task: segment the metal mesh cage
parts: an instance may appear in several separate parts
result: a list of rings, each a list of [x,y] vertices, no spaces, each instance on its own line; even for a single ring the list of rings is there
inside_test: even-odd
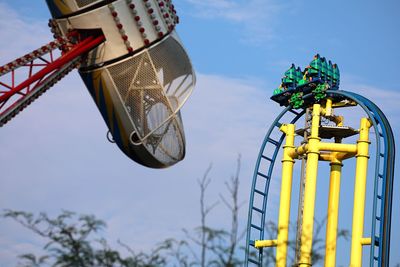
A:
[[[108,69],[129,117],[135,129],[134,138],[130,141],[135,145],[144,145],[151,154],[163,163],[168,164],[183,159],[185,142],[182,122],[179,111],[193,89],[195,78],[191,63],[185,51],[179,42],[172,35],[168,37],[152,47],[122,62],[109,67]]]

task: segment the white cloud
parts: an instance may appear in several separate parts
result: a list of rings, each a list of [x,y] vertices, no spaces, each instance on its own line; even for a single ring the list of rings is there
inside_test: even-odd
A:
[[[214,1],[210,0],[206,1],[192,0],[186,0],[197,8],[199,12],[194,15],[206,18],[223,18],[231,21],[238,22],[243,22],[249,20],[249,14],[245,12],[245,8],[238,3],[238,2],[226,0],[220,0]]]
[[[16,11],[11,8],[6,4],[0,2],[0,27],[1,31],[0,46],[0,66],[13,60],[17,57],[22,56],[31,51],[51,41],[52,41],[52,35],[49,28],[47,26],[47,19],[40,21],[30,21],[28,22],[23,20]],[[16,54],[16,52],[20,52],[20,54]]]
[[[137,250],[149,250],[158,242],[166,238],[179,236],[182,228],[191,228],[198,225],[198,189],[196,179],[201,177],[208,164],[213,162],[214,166],[211,175],[213,181],[209,193],[209,200],[218,199],[218,193],[224,190],[224,183],[234,171],[237,154],[242,153],[242,179],[241,200],[247,200],[254,164],[263,135],[271,117],[267,101],[268,93],[258,89],[259,85],[249,80],[237,80],[232,78],[199,74],[197,88],[182,112],[187,138],[187,155],[185,160],[172,168],[163,170],[152,170],[138,165],[130,160],[114,145],[107,142],[105,137],[106,127],[99,113],[75,71],[57,84],[5,126],[1,128],[0,135],[2,174],[0,181],[0,209],[7,208],[35,212],[44,211],[55,215],[62,209],[94,214],[108,223],[110,230],[104,233],[110,240],[121,239]],[[0,19],[1,25],[14,25],[1,28],[0,37],[3,52],[11,60],[47,42],[47,23],[29,23],[23,20],[11,9],[3,4],[3,14],[7,20]],[[15,266],[15,255],[38,250],[25,244],[36,244],[34,235],[25,234],[22,239],[13,223],[0,220],[0,234],[4,241],[0,245],[0,250],[8,253],[0,258],[1,266]],[[219,225],[225,225],[225,210],[219,206],[211,221]],[[10,45],[4,41],[15,34],[13,41],[20,45]],[[242,219],[248,211],[244,207]]]
[[[388,89],[383,86],[379,87],[369,85],[364,82],[361,82],[359,78],[351,76],[344,76],[341,87],[341,89],[357,93],[367,98],[372,101],[384,112],[388,119],[390,123],[395,132],[399,132],[400,119],[398,115],[400,99],[400,92]]]
[[[224,190],[224,183],[235,170],[235,163],[238,152],[242,154],[241,190],[240,200],[247,200],[255,161],[264,135],[280,108],[268,99],[272,88],[249,79],[236,79],[216,75],[198,74],[198,85],[182,111],[187,140],[187,155],[185,160],[172,168],[161,170],[151,170],[135,164],[122,154],[116,146],[107,142],[105,137],[106,129],[101,117],[79,77],[74,72],[45,94],[0,130],[0,158],[2,173],[0,181],[0,208],[22,209],[35,212],[44,211],[54,214],[64,209],[93,214],[106,221],[109,227],[105,235],[111,240],[121,239],[135,249],[149,250],[158,242],[168,237],[178,237],[181,228],[191,228],[198,225],[198,189],[196,179],[201,177],[209,163],[213,162],[213,169],[210,175],[213,179],[208,196],[210,201],[219,197],[218,193]],[[0,44],[5,55],[11,59],[27,52],[42,44],[47,35],[47,25],[28,23],[20,19],[16,13],[5,5],[0,3]],[[35,236],[24,233],[12,223],[0,219],[0,256],[0,266],[15,266],[15,255],[37,250]],[[400,93],[348,82],[347,87],[354,91],[358,91],[377,102],[393,121],[393,125],[398,133],[398,106]],[[226,8],[229,14],[222,15],[225,19],[251,27],[250,6],[257,7],[254,0],[243,6],[244,14],[240,13],[240,6],[231,1],[191,1],[204,10],[215,7],[211,12],[222,12]],[[227,223],[225,210],[220,205],[210,219],[214,224],[223,225]],[[241,220],[246,221],[247,211],[246,205],[241,212]],[[265,9],[270,1],[258,1],[259,6]],[[15,45],[11,45],[5,40],[14,37]],[[255,10],[255,15],[260,16],[261,10]]]
[[[115,146],[106,141],[104,124],[79,78],[75,75],[69,77],[58,84],[0,130],[0,145],[2,149],[0,161],[7,164],[1,179],[0,200],[2,208],[21,209],[35,212],[42,211],[57,213],[61,208],[86,213],[92,213],[107,221],[110,230],[105,233],[112,241],[121,238],[135,249],[147,250],[153,247],[155,243],[172,236],[177,237],[183,228],[192,228],[198,224],[198,189],[196,179],[201,177],[210,162],[215,163],[211,175],[213,179],[209,194],[210,201],[218,198],[218,193],[224,190],[224,183],[234,171],[237,154],[242,153],[242,176],[241,200],[247,200],[255,159],[265,131],[273,115],[266,102],[267,94],[247,81],[199,74],[197,89],[183,110],[183,116],[187,139],[187,155],[185,160],[172,168],[164,170],[151,170],[138,165],[126,158]],[[224,225],[226,217],[222,205],[214,213],[212,221],[219,225]],[[15,236],[12,230],[2,224],[1,234],[16,244],[20,242]],[[248,213],[244,207],[242,219]],[[27,252],[21,248],[18,253]]]
[[[214,19],[227,21],[237,25],[241,29],[243,41],[258,45],[274,37],[274,32],[273,28],[274,20],[278,14],[283,9],[283,5],[274,0],[251,0],[247,1],[235,0],[185,0],[194,7],[193,16],[200,17],[206,19]]]

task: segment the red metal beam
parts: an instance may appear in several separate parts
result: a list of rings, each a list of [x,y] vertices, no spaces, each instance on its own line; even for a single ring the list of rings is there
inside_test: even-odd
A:
[[[67,63],[84,54],[88,52],[105,40],[105,36],[101,36],[97,37],[89,37],[77,44],[59,58],[52,62],[48,64],[42,69],[18,85],[14,87],[14,86],[10,87],[13,88],[0,96],[0,103],[6,102],[9,98],[18,93],[27,87],[40,80],[53,71],[58,69]]]

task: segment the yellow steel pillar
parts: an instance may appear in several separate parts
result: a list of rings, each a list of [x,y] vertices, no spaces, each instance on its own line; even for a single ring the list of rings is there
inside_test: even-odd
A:
[[[287,253],[290,210],[291,197],[292,183],[293,171],[294,159],[290,156],[290,152],[294,150],[295,128],[295,124],[286,124],[281,126],[280,130],[286,134],[286,142],[283,148],[282,171],[282,177],[280,199],[280,204],[278,226],[277,244],[276,261],[276,267],[286,267]]]
[[[331,153],[332,157],[330,164],[331,168],[330,173],[330,182],[329,191],[328,206],[327,223],[326,234],[325,263],[325,267],[336,267],[336,248],[337,238],[338,218],[339,208],[340,190],[341,170],[343,165],[341,161],[337,159],[337,152]]]
[[[328,116],[332,116],[333,114],[332,103],[333,105],[332,100],[331,98],[327,98],[325,106],[325,115]]]
[[[313,104],[311,131],[309,138],[307,154],[306,175],[305,181],[304,202],[304,207],[302,225],[300,258],[298,266],[302,267],[311,265],[313,229],[314,219],[315,200],[318,165],[319,153],[319,142],[320,144],[319,132],[320,116],[321,108],[319,104]]]
[[[372,126],[370,121],[366,118],[362,118],[360,123],[359,138],[357,142],[356,168],[356,172],[354,194],[353,220],[352,227],[352,235],[351,250],[350,267],[357,267],[362,266],[362,248],[364,241],[363,235],[364,225],[365,196],[366,192],[366,184],[368,161],[369,157],[368,153],[369,147],[369,128]]]

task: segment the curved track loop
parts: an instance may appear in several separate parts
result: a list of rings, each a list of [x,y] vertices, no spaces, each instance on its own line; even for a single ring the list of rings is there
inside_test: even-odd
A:
[[[395,158],[395,144],[393,132],[389,123],[385,115],[373,102],[366,98],[355,93],[343,91],[327,91],[330,96],[341,96],[354,101],[362,107],[373,123],[374,129],[376,136],[376,159],[374,183],[374,193],[371,236],[372,242],[370,253],[370,266],[389,266],[390,240],[391,218]]]
[[[281,112],[272,124],[268,131],[266,136],[262,144],[256,164],[251,190],[250,203],[248,217],[245,260],[245,267],[250,263],[258,266],[262,266],[262,249],[257,249],[253,246],[256,239],[260,240],[264,239],[264,235],[266,215],[266,211],[269,187],[272,174],[277,155],[284,139],[284,134],[280,133],[279,128],[284,122],[279,121],[288,113],[293,114],[293,118],[290,123],[295,123],[306,112],[303,110],[299,113],[290,107],[287,107]],[[272,151],[268,151],[264,148],[269,144],[276,148]],[[271,136],[281,135],[278,140],[274,140]]]
[[[394,173],[395,151],[394,134],[386,117],[383,113],[372,101],[358,94],[339,90],[331,91],[327,92],[329,97],[346,99],[354,101],[361,106],[373,123],[373,127],[376,134],[376,154],[374,184],[374,194],[372,218],[372,227],[371,231],[372,243],[370,251],[370,266],[389,267],[391,215]],[[281,124],[280,120],[287,112],[291,112],[295,115],[290,123],[294,123],[305,113],[305,109],[299,114],[290,107],[286,107],[277,117],[268,131],[261,147],[259,155],[256,164],[252,185],[250,199],[246,243],[245,266],[262,266],[263,254],[263,249],[258,249],[254,248],[254,242],[256,239],[263,240],[265,225],[267,201],[270,181],[275,161],[284,138],[283,133],[278,141],[270,138],[274,131],[278,131]],[[269,167],[264,170],[260,168],[262,161],[269,161]],[[267,144],[273,144],[276,148],[272,151],[265,151]],[[257,187],[260,179],[265,179],[265,185],[263,189]],[[262,206],[258,208],[255,199],[262,197]],[[254,222],[257,215],[262,217],[257,224]],[[311,97],[309,94],[303,98]],[[267,153],[272,156],[267,157]]]

